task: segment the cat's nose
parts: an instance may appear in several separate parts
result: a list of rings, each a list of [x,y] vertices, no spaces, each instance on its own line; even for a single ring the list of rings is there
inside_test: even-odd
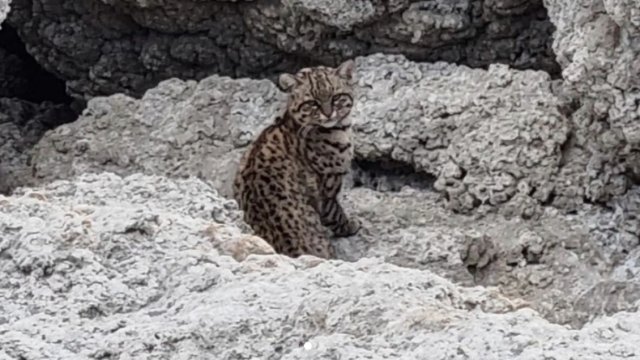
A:
[[[332,115],[333,110],[331,104],[322,104],[321,107],[321,112],[328,118],[330,118]]]

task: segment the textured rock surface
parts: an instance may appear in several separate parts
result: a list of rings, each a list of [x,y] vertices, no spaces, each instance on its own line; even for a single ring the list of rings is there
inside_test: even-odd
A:
[[[614,195],[624,192],[630,184],[628,174],[632,175],[631,179],[637,182],[640,166],[638,154],[640,147],[640,121],[640,18],[637,1],[615,0],[544,0],[551,19],[557,28],[554,38],[554,48],[563,73],[565,91],[576,99],[576,111],[571,115],[572,126],[575,130],[572,137],[572,145],[566,155],[566,165],[562,171],[564,176],[574,178],[574,183],[557,193],[575,193],[572,198],[559,197],[556,202],[576,202],[575,208],[585,199],[589,201],[605,201]]]
[[[6,17],[9,12],[10,8],[10,4],[9,0],[0,0],[0,29],[2,28],[2,24]]]
[[[213,76],[200,82],[172,79],[151,90],[139,101],[121,94],[105,98],[92,99],[80,118],[74,122],[58,128],[52,132],[35,148],[33,161],[36,178],[41,181],[63,178],[87,172],[100,172],[104,170],[120,174],[146,173],[180,177],[197,176],[213,181],[223,194],[230,196],[231,181],[242,150],[267,123],[283,104],[284,94],[280,93],[269,80],[235,80]]]
[[[379,52],[403,53],[413,59],[426,61],[443,60],[478,67],[498,62],[510,64],[518,68],[544,69],[557,74],[559,70],[550,47],[553,28],[539,0],[514,0],[504,1],[464,0],[455,2],[394,0],[326,1],[291,0],[251,2],[243,1],[110,1],[90,0],[79,3],[72,0],[15,0],[9,21],[20,33],[32,54],[47,69],[65,80],[71,93],[75,96],[112,94],[120,91],[135,96],[166,78],[200,79],[213,74],[236,76],[263,76],[311,62],[333,64],[345,58]]]
[[[398,56],[376,55],[358,59],[358,97],[354,111],[357,158],[375,163],[396,162],[435,180],[436,189],[447,196],[449,209],[466,212],[481,206],[507,204],[505,211],[529,217],[537,216],[539,204],[551,203],[559,208],[574,210],[583,200],[585,193],[610,194],[596,199],[604,201],[624,190],[612,173],[619,165],[598,163],[579,147],[573,148],[576,130],[564,113],[567,100],[553,94],[557,87],[544,72],[515,71],[499,65],[492,66],[488,71],[441,63],[417,64]],[[123,174],[142,172],[179,176],[197,175],[214,181],[223,194],[229,196],[229,182],[241,150],[282,107],[284,96],[269,81],[237,80],[214,76],[199,82],[170,80],[149,91],[140,101],[121,95],[93,100],[79,121],[51,132],[37,147],[35,153],[35,175],[42,180],[58,179],[88,171],[108,170]]]
[[[361,160],[381,164],[391,160],[408,166],[410,171],[434,175],[440,195],[432,192],[409,192],[373,193],[358,188],[348,194],[354,210],[369,221],[367,233],[341,243],[341,256],[349,260],[377,255],[402,266],[425,268],[463,284],[499,285],[506,293],[528,299],[546,317],[556,322],[581,325],[585,319],[570,307],[579,296],[609,278],[604,275],[637,246],[638,226],[632,225],[637,205],[626,197],[609,204],[615,214],[584,208],[579,215],[562,217],[533,198],[527,184],[566,181],[550,177],[561,165],[561,148],[568,134],[567,121],[555,108],[559,102],[550,94],[548,78],[542,73],[513,71],[498,66],[486,71],[442,64],[418,65],[399,57],[374,56],[358,59],[358,101],[354,111],[357,156]],[[123,175],[142,173],[179,177],[197,176],[212,183],[221,194],[230,197],[230,182],[243,148],[283,105],[284,96],[267,80],[235,80],[213,76],[200,82],[168,80],[138,100],[122,95],[93,99],[79,120],[48,133],[35,148],[32,164],[38,182],[71,177],[82,173],[108,171]],[[362,182],[386,191],[394,179],[366,178],[358,173],[352,183]],[[487,200],[477,208],[478,219],[452,215],[447,209],[467,210],[481,202]],[[632,296],[618,308],[633,310],[636,305]],[[509,200],[497,215],[492,213],[493,205]],[[481,199],[477,188],[485,186],[487,199]],[[521,177],[505,186],[500,180]]]
[[[64,123],[74,120],[77,116],[67,106],[48,103],[36,104],[18,99],[0,98],[0,193],[6,193],[15,187],[24,185],[30,182],[32,169],[28,166],[30,156],[29,152],[46,131]]]
[[[561,359],[578,358],[601,359],[638,358],[639,313],[633,312],[601,317],[578,331],[549,323],[517,300],[502,297],[493,289],[459,287],[427,270],[406,269],[366,258],[357,262],[326,261],[305,257],[294,260],[275,255],[250,255],[234,260],[230,248],[248,250],[244,253],[268,251],[246,234],[234,202],[219,197],[213,189],[197,179],[175,180],[137,175],[122,179],[111,174],[85,175],[73,181],[58,181],[41,188],[19,190],[11,197],[0,197],[0,267],[3,273],[0,289],[0,356],[7,358],[45,358],[49,359],[92,358],[204,358],[215,354],[217,359],[258,358],[262,359],[379,358]]]
[[[427,269],[459,284],[468,285],[498,286],[503,294],[515,298],[522,298],[549,320],[558,323],[580,326],[593,317],[625,310],[635,311],[640,303],[640,283],[636,275],[638,236],[636,216],[640,202],[640,193],[633,192],[609,204],[611,211],[595,206],[586,206],[577,215],[562,215],[548,206],[537,219],[506,218],[500,214],[489,213],[472,217],[452,214],[444,209],[438,196],[431,192],[405,188],[398,192],[377,192],[370,189],[357,188],[349,190],[346,196],[346,207],[364,221],[364,232],[353,237],[337,241],[341,258],[355,260],[364,257],[380,257],[391,263],[405,267]]]
[[[271,82],[213,76],[200,81],[167,80],[137,100],[122,94],[92,100],[78,122],[58,127],[40,140],[31,157],[28,149],[50,128],[73,117],[66,107],[0,99],[0,192],[20,185],[66,179],[33,189],[18,189],[13,196],[0,198],[0,358],[136,358],[193,357],[289,359],[334,358],[610,359],[639,358],[640,252],[640,190],[629,185],[639,180],[640,23],[637,5],[627,0],[544,0],[557,31],[553,42],[565,80],[553,82],[545,72],[517,71],[494,63],[487,71],[442,63],[416,64],[401,56],[371,56],[358,58],[358,100],[354,109],[357,169],[344,194],[346,209],[364,221],[360,234],[336,241],[340,260],[326,261],[305,257],[294,260],[278,256],[242,223],[235,203],[225,198],[238,157],[250,140],[282,109],[284,97]],[[475,67],[503,61],[521,68],[555,69],[548,44],[550,26],[538,1],[358,1],[204,2],[17,0],[11,19],[37,60],[68,82],[71,91],[78,96],[123,91],[136,95],[166,77],[202,78],[211,73],[261,76],[312,61],[326,63],[374,51],[401,52],[414,59],[459,61]],[[26,85],[6,80],[21,66],[0,52],[0,92]]]
[[[502,66],[493,66],[487,71],[442,63],[417,65],[401,56],[376,55],[358,59],[358,75],[357,99],[353,114],[356,134],[356,156],[361,160],[377,162],[393,161],[409,167],[412,171],[436,178],[436,188],[448,197],[450,209],[468,211],[482,204],[499,205],[514,197],[519,199],[514,211],[533,217],[537,211],[536,202],[546,202],[555,183],[567,180],[552,177],[562,165],[562,148],[569,135],[569,123],[557,108],[561,102],[552,95],[548,75],[542,72],[514,71]],[[284,97],[270,81],[236,80],[214,76],[200,82],[173,80],[165,81],[138,100],[121,95],[93,99],[79,120],[50,132],[36,147],[34,158],[35,175],[40,180],[59,179],[89,171],[107,170],[122,174],[141,172],[178,176],[196,175],[213,181],[223,194],[230,196],[230,181],[241,151],[284,105]]]

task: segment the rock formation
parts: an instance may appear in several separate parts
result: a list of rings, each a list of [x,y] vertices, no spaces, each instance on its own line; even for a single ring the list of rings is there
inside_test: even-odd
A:
[[[583,199],[590,201],[603,201],[616,194],[624,193],[630,184],[637,181],[640,167],[638,152],[640,144],[639,110],[640,102],[640,24],[637,15],[637,5],[633,1],[585,0],[572,1],[558,0],[544,0],[551,19],[557,29],[554,35],[554,48],[558,61],[563,69],[563,91],[575,99],[575,110],[570,114],[572,134],[566,153],[562,176],[574,179],[566,188],[556,192],[560,197],[553,202],[578,207]],[[561,193],[573,192],[573,200]]]
[[[173,77],[185,79],[201,79],[212,74],[236,76],[264,76],[310,63],[334,64],[344,58],[380,52],[407,54],[413,60],[428,61],[443,60],[478,67],[498,62],[511,64],[517,68],[535,68],[555,73],[559,70],[550,46],[553,29],[540,0],[483,1],[479,0],[418,2],[405,0],[319,1],[286,0],[282,1],[138,1],[126,0],[112,1],[90,0],[79,3],[72,0],[14,0],[9,23],[18,30],[33,56],[47,69],[66,81],[70,93],[80,98],[121,92],[138,96],[161,80]]]
[[[30,165],[30,152],[46,131],[75,119],[76,114],[66,106],[47,103],[36,104],[18,99],[6,98],[0,98],[0,193],[7,193],[18,186],[23,186],[31,183],[32,171]]]
[[[569,136],[569,121],[557,109],[560,103],[552,93],[548,74],[541,72],[508,70],[505,66],[493,65],[488,71],[443,63],[417,64],[399,56],[376,55],[357,59],[358,94],[353,114],[356,133],[356,156],[359,160],[380,163],[391,161],[408,165],[415,172],[438,179],[435,186],[448,197],[450,208],[466,212],[481,204],[496,205],[504,203],[521,192],[527,197],[531,194],[544,202],[554,183],[567,181],[551,177],[562,165],[562,148]],[[284,95],[268,80],[234,80],[226,77],[212,76],[198,83],[194,81],[167,80],[138,100],[121,95],[92,99],[80,119],[49,134],[34,150],[34,168],[37,179],[48,181],[86,172],[107,170],[122,174],[141,172],[179,176],[195,175],[214,181],[223,194],[230,196],[229,182],[241,150],[284,107]],[[535,206],[520,211],[534,214]]]
[[[10,6],[9,0],[0,0],[0,29],[2,28],[2,24],[10,10]]]
[[[640,230],[633,220],[638,198],[633,192],[608,204],[616,213],[595,207],[582,206],[578,215],[561,216],[555,208],[548,208],[531,196],[530,183],[548,181],[551,185],[571,180],[551,177],[562,166],[561,153],[569,131],[567,119],[556,109],[558,105],[544,73],[512,71],[498,66],[486,71],[442,64],[419,65],[400,57],[375,56],[358,59],[359,90],[354,115],[356,134],[356,154],[360,161],[380,164],[405,162],[418,177],[424,190],[375,192],[353,187],[346,195],[352,211],[366,220],[367,233],[339,242],[340,258],[351,261],[374,256],[405,267],[429,269],[460,283],[494,285],[515,296],[528,299],[545,316],[559,323],[583,324],[583,315],[570,306],[582,293],[610,278],[600,274],[615,267],[636,247]],[[230,184],[238,159],[245,146],[273,117],[283,105],[284,96],[270,81],[240,80],[214,76],[200,82],[173,80],[163,82],[139,100],[122,95],[92,99],[80,119],[51,131],[35,146],[32,161],[36,182],[44,183],[88,173],[113,172],[124,176],[138,173],[157,174],[177,178],[196,176],[209,182],[223,195],[231,197]],[[383,179],[358,167],[352,182],[382,190],[392,185],[394,179]],[[449,210],[474,210],[481,218],[450,214]],[[521,176],[508,188],[493,180]],[[617,307],[623,309],[634,307],[634,295]],[[434,185],[441,191],[434,194],[428,173],[437,178]],[[479,84],[471,93],[467,84]],[[484,192],[472,191],[481,187],[489,188]],[[498,204],[499,215],[491,213]],[[405,175],[394,181],[402,183]]]
[[[640,287],[640,188],[635,186],[640,179],[640,22],[636,5],[631,0],[576,0],[350,1],[286,0],[270,2],[230,1],[88,1],[13,0],[9,23],[38,63],[66,83],[71,96],[89,101],[78,120],[61,126],[75,117],[67,105],[0,98],[0,192],[14,193],[0,198],[0,358],[147,358],[192,357],[288,359],[343,358],[601,359],[638,358]],[[349,56],[357,59],[357,100],[353,111],[356,160],[344,193],[344,206],[363,221],[363,230],[355,236],[336,240],[339,260],[279,257],[265,241],[252,235],[230,197],[230,182],[239,156],[251,140],[283,108],[284,96],[268,78],[277,72],[315,63],[333,64]],[[13,96],[33,87],[16,69],[26,66],[25,57],[0,46],[0,96]],[[0,22],[8,6],[0,0]]]
[[[0,28],[0,193],[7,193],[17,186],[29,184],[32,171],[29,166],[30,151],[46,131],[76,119],[78,115],[70,109],[68,97],[65,93],[64,84],[42,70],[39,66],[28,54],[16,33],[5,26]],[[9,6],[8,1],[0,0],[0,27],[8,12]]]
[[[321,359],[334,356],[347,359],[418,358],[531,359],[550,358],[628,359],[638,357],[639,313],[625,312],[600,317],[578,331],[547,322],[523,303],[500,295],[495,288],[462,287],[426,270],[409,269],[388,264],[378,259],[363,259],[357,262],[325,261],[310,257],[292,259],[267,253],[259,240],[246,234],[235,203],[220,197],[210,186],[196,179],[172,180],[156,176],[134,175],[124,178],[104,173],[55,182],[40,188],[20,189],[11,197],[0,197],[1,262],[0,311],[0,356],[7,358],[137,358],[214,357],[218,359]]]
[[[561,209],[575,210],[587,194],[600,194],[588,200],[606,201],[626,190],[625,164],[589,169],[594,154],[573,149],[576,133],[586,131],[577,129],[562,110],[567,101],[553,93],[557,87],[545,72],[511,70],[503,65],[492,65],[488,71],[442,63],[414,63],[401,56],[374,55],[357,59],[358,97],[353,113],[356,135],[356,156],[358,160],[380,164],[392,162],[406,165],[414,172],[435,179],[435,188],[446,196],[449,209],[466,213],[480,206],[496,206],[509,203],[510,211],[526,217],[536,216],[540,204],[551,204]],[[121,174],[141,172],[179,176],[195,175],[215,182],[222,193],[230,196],[229,182],[241,150],[284,106],[284,95],[269,81],[212,76],[200,82],[169,79],[148,92],[139,101],[123,95],[93,99],[79,120],[49,134],[34,150],[34,174],[38,179],[47,181],[85,172],[109,170]]]

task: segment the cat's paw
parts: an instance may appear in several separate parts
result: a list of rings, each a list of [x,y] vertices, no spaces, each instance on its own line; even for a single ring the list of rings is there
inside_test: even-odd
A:
[[[362,227],[362,224],[358,219],[354,218],[350,218],[347,222],[346,224],[345,224],[335,232],[335,236],[340,237],[348,237],[354,235],[358,233]]]

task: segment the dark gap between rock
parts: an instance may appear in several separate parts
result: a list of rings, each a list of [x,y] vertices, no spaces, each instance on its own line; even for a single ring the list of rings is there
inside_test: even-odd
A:
[[[0,49],[4,49],[7,53],[16,56],[20,61],[20,66],[17,70],[19,74],[13,74],[24,78],[25,86],[21,87],[16,94],[11,94],[12,97],[17,97],[23,100],[40,103],[40,102],[49,101],[58,104],[71,104],[73,100],[66,92],[65,81],[46,71],[27,51],[25,45],[20,38],[15,30],[5,22],[0,30]]]
[[[401,190],[405,186],[423,190],[432,190],[436,178],[426,173],[416,171],[411,165],[392,159],[387,159],[375,161],[359,159],[354,159],[352,169],[352,186],[369,188],[374,190],[396,192]]]

